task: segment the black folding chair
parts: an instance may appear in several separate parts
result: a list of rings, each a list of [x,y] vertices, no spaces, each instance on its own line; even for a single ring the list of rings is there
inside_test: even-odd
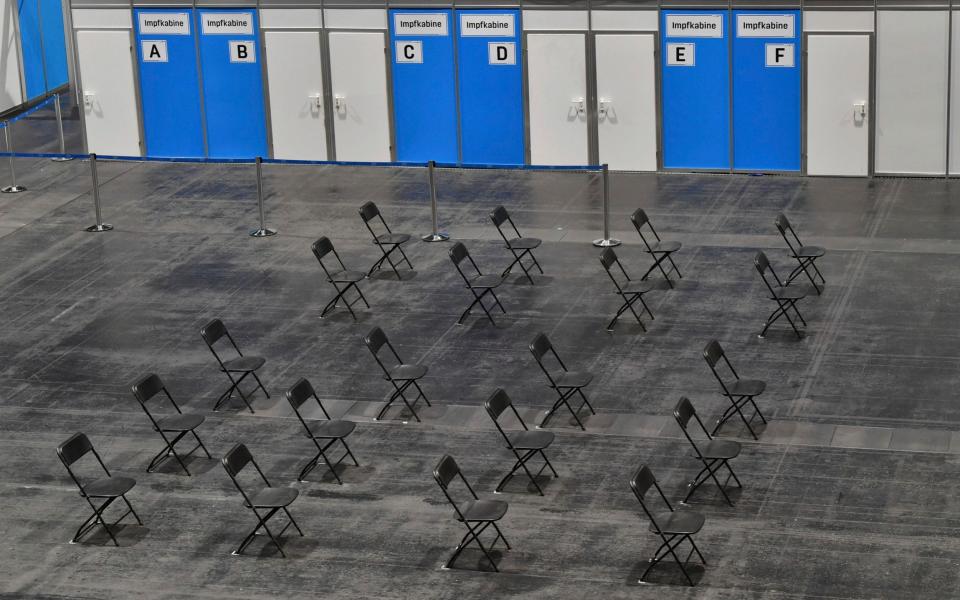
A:
[[[136,480],[126,477],[112,476],[99,455],[86,435],[82,433],[76,433],[57,448],[57,454],[74,482],[79,489],[80,494],[89,504],[93,513],[77,530],[70,543],[77,543],[81,537],[99,524],[103,527],[115,545],[120,546],[110,527],[116,526],[127,516],[133,514],[138,524],[144,525],[125,495],[135,486]],[[88,453],[92,453],[107,477],[84,482],[70,467]],[[129,509],[115,521],[109,524],[104,520],[103,515],[107,508],[119,497]]]
[[[608,331],[612,331],[613,327],[624,312],[630,310],[635,317],[642,330],[646,332],[647,330],[641,318],[633,307],[636,302],[640,303],[653,320],[654,316],[642,296],[654,289],[655,285],[649,282],[631,279],[612,248],[606,248],[601,252],[600,261],[616,288],[616,293],[624,300],[622,305],[606,328]],[[620,282],[615,274],[614,264],[618,267],[626,281]]]
[[[507,394],[502,388],[498,388],[485,403],[485,409],[504,440],[507,448],[515,455],[516,461],[510,471],[504,476],[495,489],[495,493],[501,492],[502,488],[514,475],[521,467],[542,497],[543,491],[535,478],[540,476],[545,468],[549,468],[555,477],[559,476],[543,451],[553,443],[555,437],[552,432],[542,431],[530,431]],[[522,427],[523,431],[508,434],[500,424],[499,419],[508,408],[512,411],[516,419]],[[534,476],[527,466],[527,462],[539,454],[543,458],[544,464]]]
[[[802,338],[803,334],[789,314],[791,308],[805,328],[806,324],[795,303],[806,297],[806,292],[796,286],[791,288],[785,287],[781,281],[764,253],[760,250],[754,259],[755,266],[770,294],[770,299],[777,303],[778,308],[767,317],[764,327],[759,337],[764,338],[770,326],[782,316],[786,318],[798,338]],[[776,285],[773,285],[767,275],[768,271]]]
[[[504,282],[504,275],[483,275],[462,242],[457,242],[449,249],[449,255],[468,288],[474,296],[474,300],[458,319],[457,324],[462,324],[475,305],[479,304],[492,324],[497,325],[482,300],[485,295],[489,293],[493,298],[496,304],[505,315],[506,312],[493,290]],[[477,275],[468,276],[461,267],[463,259],[468,259]]]
[[[549,386],[557,392],[558,398],[537,427],[544,427],[548,421],[561,406],[566,406],[573,416],[581,430],[586,430],[578,415],[585,405],[592,414],[596,414],[582,390],[592,381],[594,375],[584,372],[569,371],[550,341],[544,333],[538,333],[530,343],[529,348],[541,369],[547,377]],[[544,363],[544,359],[549,352],[560,366],[560,370],[551,372]],[[584,400],[575,411],[568,402],[576,393]]]
[[[739,415],[754,439],[759,439],[751,425],[752,421],[758,416],[765,425],[767,422],[755,402],[754,398],[762,394],[766,386],[764,381],[757,380],[741,379],[726,355],[718,340],[711,340],[703,350],[703,355],[707,363],[721,387],[722,394],[729,399],[731,404],[717,420],[710,435],[715,435],[722,425],[735,414]],[[728,384],[720,374],[718,367],[721,358],[733,376],[734,380]],[[742,409],[749,404],[754,408],[754,413],[748,420],[744,415]]]
[[[542,275],[544,271],[531,251],[542,244],[540,239],[522,236],[506,209],[502,206],[498,206],[490,213],[490,217],[504,241],[507,249],[513,254],[514,260],[503,272],[504,278],[510,273],[514,265],[519,265],[532,285],[535,283],[529,271],[535,266]],[[508,237],[502,227],[504,223],[509,223],[516,237]],[[528,268],[521,260],[527,256],[531,259],[532,263]]]
[[[286,557],[279,540],[292,524],[300,535],[304,535],[287,508],[299,496],[299,490],[289,487],[273,487],[269,482],[245,445],[239,442],[223,457],[221,461],[227,473],[244,499],[244,506],[252,510],[258,521],[256,526],[244,539],[232,555],[239,555],[255,538],[262,527],[282,556]],[[241,485],[237,478],[248,464],[253,465],[263,482],[264,487],[258,487],[253,493],[248,493]],[[275,536],[266,524],[281,509],[286,515],[289,521]]]
[[[307,475],[323,460],[339,484],[343,483],[335,469],[348,455],[358,467],[359,464],[347,445],[346,438],[355,430],[355,423],[344,420],[332,420],[309,381],[301,377],[286,393],[286,398],[303,426],[307,437],[315,444],[318,452],[304,467],[298,475],[297,480],[302,482]],[[300,409],[311,397],[315,399],[326,420],[315,420],[308,423],[301,414]],[[325,452],[338,441],[342,444],[346,452],[335,462],[331,462]]]
[[[221,405],[232,398],[233,390],[237,391],[251,413],[255,413],[247,397],[240,388],[240,384],[247,376],[251,376],[257,381],[257,387],[252,391],[251,395],[259,389],[263,391],[267,398],[271,397],[255,372],[265,364],[265,359],[261,357],[243,354],[223,323],[220,319],[213,319],[201,329],[200,334],[220,366],[221,371],[225,373],[231,382],[231,386],[217,399],[212,410],[217,411]],[[214,345],[225,336],[238,356],[227,360],[222,359]]]
[[[358,320],[352,308],[353,304],[362,300],[369,310],[370,306],[359,287],[357,283],[367,277],[365,273],[348,270],[339,255],[334,248],[331,241],[326,237],[321,237],[312,244],[312,250],[328,280],[338,292],[335,296],[323,309],[321,313],[321,318],[334,309],[341,298],[344,300],[344,304],[354,319]],[[341,268],[330,270],[324,262],[324,258],[331,252]],[[345,295],[351,288],[355,290],[358,296],[354,301],[348,301]]]
[[[419,423],[420,419],[413,406],[422,398],[428,406],[432,406],[417,381],[425,376],[429,369],[426,365],[404,363],[380,327],[376,327],[364,337],[364,341],[383,373],[384,379],[389,380],[395,389],[374,420],[380,420],[396,399],[400,398]],[[387,364],[381,358],[379,352],[386,345],[393,357],[394,364]],[[410,402],[404,394],[411,385],[419,392],[417,397]]]
[[[629,482],[633,492],[650,522],[649,530],[660,537],[662,542],[654,554],[649,560],[649,564],[638,581],[643,584],[647,575],[654,566],[669,555],[673,557],[691,586],[695,585],[687,569],[690,558],[695,552],[703,564],[708,564],[691,537],[702,529],[705,519],[702,514],[688,510],[674,510],[657,482],[648,466],[644,464],[640,466]],[[651,487],[655,487],[661,498],[670,512],[652,513],[644,498]],[[685,541],[689,541],[691,549],[685,560],[681,561],[675,550]]]
[[[808,246],[803,244],[786,216],[781,213],[775,218],[775,225],[788,246],[791,256],[798,261],[798,266],[791,271],[784,281],[784,287],[788,285],[803,272],[813,286],[819,296],[822,292],[822,286],[825,286],[825,280],[815,263],[816,259],[825,255],[825,249],[818,246]],[[820,280],[821,284],[817,284],[816,277]],[[813,269],[813,275],[808,269]]]
[[[184,414],[170,394],[158,375],[154,374],[149,374],[140,378],[132,387],[133,394],[150,420],[154,428],[160,435],[165,443],[165,447],[152,459],[147,468],[146,472],[152,472],[166,459],[173,456],[187,475],[191,475],[183,459],[191,455],[198,449],[203,449],[208,459],[212,457],[194,430],[203,423],[205,419],[202,415],[192,414]],[[161,392],[164,394],[175,410],[176,414],[158,418],[150,410],[146,404]],[[188,434],[192,435],[198,444],[182,457],[175,452],[175,445]]]
[[[631,216],[631,220],[638,234],[646,247],[646,251],[654,259],[654,263],[640,279],[645,281],[655,268],[660,270],[670,287],[675,287],[668,274],[674,272],[682,279],[682,274],[672,258],[672,254],[681,249],[682,243],[675,241],[663,241],[655,230],[644,210],[638,208]],[[663,268],[663,261],[668,261],[672,267],[670,273]],[[644,236],[643,229],[644,224],[650,230],[650,234]],[[648,237],[651,233],[653,237],[652,243]]]
[[[468,532],[464,535],[453,554],[446,562],[443,568],[449,569],[460,554],[472,540],[476,542],[495,571],[500,572],[490,553],[479,537],[491,525],[498,534],[490,544],[491,551],[498,539],[502,539],[508,550],[512,548],[496,524],[506,513],[509,505],[505,502],[496,500],[480,500],[452,457],[448,455],[444,455],[433,471],[433,475],[456,514],[455,518],[466,526]],[[450,485],[458,476],[468,489],[472,498],[459,502],[450,494]]]
[[[359,213],[363,221],[373,238],[373,242],[377,245],[383,255],[368,271],[367,276],[371,275],[374,271],[380,269],[385,261],[389,263],[392,269],[400,280],[401,276],[396,267],[405,261],[412,271],[412,265],[402,248],[402,244],[410,240],[410,234],[393,233],[374,202],[369,201],[360,207]],[[384,233],[378,234],[371,225],[378,217]],[[395,263],[389,255],[397,250],[403,258]]]
[[[714,440],[704,425],[688,398],[682,397],[674,410],[674,416],[681,429],[695,451],[697,459],[703,464],[703,468],[687,486],[688,492],[681,503],[686,503],[695,490],[710,478],[715,482],[729,505],[733,507],[733,503],[724,488],[732,477],[741,489],[742,485],[728,462],[740,455],[741,447],[739,442],[728,440]],[[695,419],[706,439],[706,443],[698,445],[688,430],[691,418]],[[716,472],[724,467],[729,471],[729,475],[722,485],[716,476]]]

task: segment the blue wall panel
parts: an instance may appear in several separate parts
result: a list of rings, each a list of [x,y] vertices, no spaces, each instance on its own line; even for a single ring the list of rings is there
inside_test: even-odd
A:
[[[522,165],[525,158],[522,63],[519,10],[457,11],[457,19],[462,159],[464,163]],[[513,22],[511,30],[497,27]]]
[[[801,58],[799,34],[802,30],[800,11],[734,11],[734,24],[737,28],[733,46],[734,100],[734,168],[740,170],[769,171],[799,171],[801,167]],[[744,17],[749,22],[744,30],[739,24]],[[774,27],[761,28],[756,22],[760,21]],[[785,25],[792,21],[792,25],[788,30]]]
[[[256,11],[252,9],[219,9],[198,11],[201,63],[208,148],[208,156],[216,158],[250,158],[267,155],[267,143],[263,83],[260,60],[260,50],[257,37],[258,27]]]
[[[50,91],[69,82],[69,73],[64,26],[63,9],[61,0],[40,0],[40,9],[43,40],[44,62],[46,73],[47,90]]]
[[[47,88],[44,76],[43,53],[41,42],[41,35],[40,14],[37,0],[18,0],[19,29],[24,75],[26,86],[26,99],[32,99],[41,96],[46,92]]]
[[[401,161],[419,161],[458,162],[456,91],[454,60],[452,10],[390,10],[390,42],[391,46],[396,157]]]
[[[142,112],[147,156],[162,157],[204,157],[202,117],[201,113],[193,10],[186,9],[140,9],[135,11],[136,41],[140,78]],[[174,26],[163,27],[157,24],[164,21],[168,23],[185,23],[185,29]]]
[[[729,60],[728,40],[729,30],[729,19],[726,11],[662,11],[661,22],[663,164],[665,168],[690,169],[728,169],[730,165]]]

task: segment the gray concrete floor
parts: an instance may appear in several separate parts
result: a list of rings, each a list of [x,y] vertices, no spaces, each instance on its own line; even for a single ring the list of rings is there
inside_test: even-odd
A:
[[[600,190],[593,174],[443,170],[439,175],[441,224],[491,273],[510,261],[486,215],[500,202],[508,206],[523,232],[546,240],[537,254],[546,272],[533,287],[514,274],[499,293],[508,313],[493,326],[476,315],[459,327],[454,322],[470,300],[446,254],[450,244],[409,243],[406,249],[416,269],[402,280],[379,274],[361,284],[372,305],[355,324],[343,309],[321,321],[319,313],[332,294],[309,250],[316,237],[329,235],[349,267],[366,269],[378,256],[356,212],[362,202],[375,199],[396,230],[427,234],[430,214],[423,170],[267,166],[267,222],[281,233],[266,240],[247,236],[257,219],[252,167],[102,163],[104,219],[117,227],[111,233],[84,233],[93,220],[87,163],[17,162],[27,194],[0,197],[0,527],[0,593],[14,597],[447,598],[950,598],[960,596],[960,507],[955,480],[960,470],[960,340],[957,333],[960,183],[939,180],[845,179],[690,175],[613,175],[612,222],[626,268],[638,274],[649,264],[627,217],[637,205],[645,207],[662,233],[685,243],[677,258],[685,277],[675,290],[650,294],[655,319],[646,334],[626,318],[609,334],[603,328],[619,304],[589,242],[600,235]],[[495,387],[505,387],[526,418],[536,419],[554,400],[526,347],[537,331],[547,331],[569,365],[597,374],[588,391],[597,411],[582,433],[562,417],[550,423],[558,438],[549,452],[561,478],[545,481],[545,498],[532,494],[518,478],[501,497],[511,503],[502,527],[515,549],[498,553],[499,574],[489,572],[477,551],[466,551],[452,571],[439,568],[463,532],[429,473],[444,452],[454,455],[485,498],[512,462],[480,408]],[[643,587],[635,582],[656,546],[627,483],[639,463],[649,463],[673,501],[698,467],[669,414],[680,396],[686,394],[705,417],[713,418],[727,406],[699,353],[710,338],[719,338],[742,374],[769,382],[759,403],[771,422],[755,443],[732,423],[720,435],[744,441],[744,453],[733,463],[745,486],[730,509],[712,486],[703,486],[690,504],[708,517],[698,541],[710,564],[694,568],[698,587],[687,589],[677,569],[663,562]],[[255,523],[217,461],[191,459],[192,478],[168,464],[152,475],[143,470],[162,444],[129,391],[132,380],[150,370],[160,373],[177,399],[208,418],[199,432],[216,457],[243,440],[275,483],[302,490],[292,509],[307,536],[286,538],[287,560],[258,538],[242,558],[229,554]],[[778,324],[764,341],[756,336],[770,307],[751,259],[761,247],[783,271],[791,266],[772,222],[778,210],[786,212],[806,239],[829,247],[820,267],[829,281],[825,293],[800,303],[810,327],[802,342]],[[121,549],[97,532],[75,545],[66,543],[88,511],[56,458],[55,447],[75,431],[86,431],[113,470],[139,480],[129,497],[146,524],[118,527]],[[342,468],[343,487],[318,469],[302,484],[294,478],[313,451],[282,396],[301,375],[310,379],[332,413],[360,423],[349,441],[362,466]],[[213,414],[210,408],[226,382],[197,333],[213,317],[223,318],[245,350],[268,358],[262,375],[271,397],[254,395],[254,416],[233,405]],[[383,422],[370,420],[390,393],[360,338],[379,324],[405,357],[430,365],[423,386],[433,402],[418,425],[396,406]]]

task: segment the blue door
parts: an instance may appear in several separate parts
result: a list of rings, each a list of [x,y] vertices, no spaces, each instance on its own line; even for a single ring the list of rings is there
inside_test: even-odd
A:
[[[662,11],[661,23],[663,167],[669,169],[702,169],[711,170],[730,169],[730,106],[728,30],[729,20],[726,11]]]
[[[43,57],[45,69],[47,91],[55,89],[69,82],[69,75],[64,27],[63,9],[61,0],[40,0],[40,8],[41,26],[43,38]]]
[[[393,99],[396,158],[400,161],[422,162],[431,160],[448,163],[458,162],[456,78],[454,60],[452,10],[391,10],[389,27],[392,58]]]
[[[199,10],[200,51],[208,149],[208,156],[215,158],[251,158],[267,156],[267,143],[263,85],[258,38],[258,23],[255,9]]]
[[[38,0],[18,0],[18,14],[24,76],[26,87],[26,99],[29,100],[43,95],[47,89],[44,72],[40,17]]]
[[[461,141],[462,162],[469,164],[493,164],[516,165],[523,164],[525,156],[522,63],[519,10],[514,10],[457,11],[457,42],[459,69]]]
[[[204,151],[196,47],[194,15],[191,8],[178,9],[139,9],[135,11],[137,49],[146,155],[156,157],[204,157]]]
[[[800,11],[742,11],[734,11],[736,32],[733,47],[733,74],[734,168],[738,170],[763,171],[799,171],[801,166],[801,57],[800,44],[801,18]]]

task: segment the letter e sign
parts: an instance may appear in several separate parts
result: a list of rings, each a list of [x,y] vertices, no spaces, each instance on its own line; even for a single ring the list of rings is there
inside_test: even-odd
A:
[[[255,41],[237,41],[233,40],[229,41],[230,63],[256,63]]]
[[[667,43],[667,66],[695,66],[695,44],[691,43]]]
[[[162,40],[144,40],[142,43],[142,56],[144,62],[156,62],[167,63],[169,60],[166,41]]]
[[[513,42],[488,42],[488,63],[491,65],[516,65],[516,44]]]
[[[395,47],[395,59],[397,63],[423,63],[423,52],[422,41],[397,41]]]

